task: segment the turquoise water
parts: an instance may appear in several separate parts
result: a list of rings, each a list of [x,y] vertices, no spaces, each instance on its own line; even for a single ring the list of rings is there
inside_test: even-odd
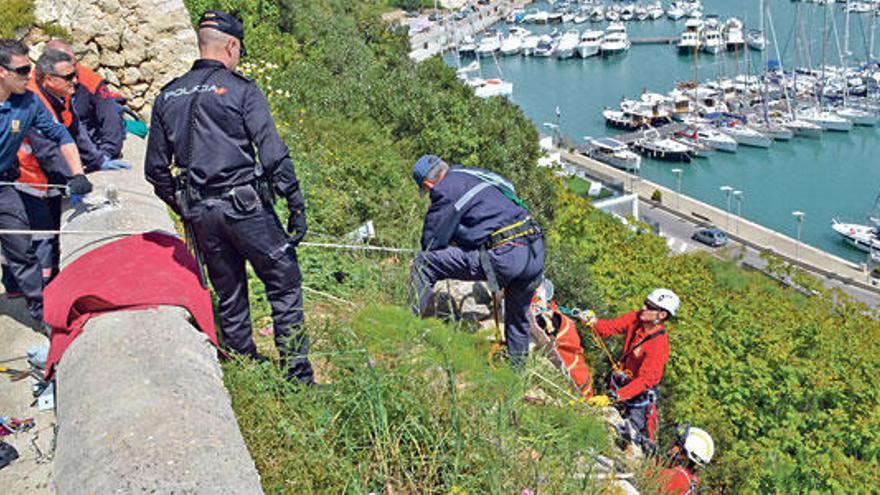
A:
[[[864,254],[844,244],[830,228],[830,220],[835,217],[864,223],[880,187],[880,160],[877,156],[880,143],[880,128],[857,128],[849,133],[824,133],[821,140],[795,139],[787,143],[776,143],[768,150],[740,147],[736,154],[718,154],[683,165],[644,160],[640,175],[675,190],[676,178],[670,169],[683,167],[682,192],[725,210],[727,202],[725,194],[718,189],[725,184],[743,192],[742,216],[795,238],[796,224],[790,212],[797,210],[805,212],[800,239],[816,247],[854,261],[864,261]],[[555,108],[560,107],[562,133],[581,142],[583,136],[613,135],[619,132],[605,127],[600,111],[606,106],[615,106],[622,96],[636,98],[644,89],[667,93],[677,80],[692,80],[694,76],[694,57],[678,55],[675,47],[666,45],[634,45],[626,56],[610,60],[600,58],[563,60],[519,56],[499,57],[499,65],[504,78],[514,83],[512,101],[521,107],[542,133],[550,133],[541,123],[556,121]],[[772,15],[786,68],[796,61],[792,29],[794,25],[796,3],[785,0],[770,0]],[[735,15],[746,21],[746,30],[759,19],[757,0],[703,0],[705,14],[719,14],[723,19]],[[731,54],[715,56],[699,54],[699,79],[704,80],[747,70],[744,57]],[[811,57],[815,66],[822,60],[822,28],[824,7],[806,4],[801,7],[804,31],[811,34]],[[631,22],[626,25],[631,37],[676,36],[683,30],[684,19],[674,22],[665,18],[657,21]],[[865,61],[870,15],[852,15],[850,51],[854,59]],[[829,64],[840,62],[832,32],[825,54]],[[497,75],[497,69],[490,58],[482,61],[483,78]],[[525,25],[535,33],[559,29],[563,31],[570,26],[557,24],[548,26]],[[843,12],[835,7],[838,32],[843,43]],[[582,31],[597,28],[601,25],[588,22],[574,27]],[[761,64],[760,55],[750,52],[755,68]],[[447,53],[446,62],[455,66],[454,56]],[[876,45],[880,48],[880,30],[878,26]],[[776,58],[771,46],[768,52],[770,58]],[[506,31],[504,22],[496,26]]]

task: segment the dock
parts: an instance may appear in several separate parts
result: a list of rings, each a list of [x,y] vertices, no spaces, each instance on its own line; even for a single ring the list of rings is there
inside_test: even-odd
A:
[[[710,205],[635,175],[599,162],[581,154],[560,149],[562,160],[589,172],[613,178],[645,201],[649,201],[656,191],[661,191],[662,203],[657,206],[673,214],[699,224],[711,224],[724,230],[731,239],[760,251],[768,251],[803,269],[878,294],[878,288],[869,283],[869,278],[865,264],[854,263],[826,252],[719,208]]]
[[[679,38],[675,36],[666,36],[664,37],[654,37],[634,38],[630,38],[631,44],[634,45],[643,45],[656,44],[667,45],[676,44]]]

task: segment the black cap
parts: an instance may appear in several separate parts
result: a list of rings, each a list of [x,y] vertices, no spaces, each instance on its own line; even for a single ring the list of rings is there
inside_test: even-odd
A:
[[[216,10],[210,10],[203,13],[198,24],[199,29],[206,28],[216,29],[217,30],[237,38],[241,44],[241,57],[247,54],[244,43],[244,29],[241,21],[227,12]]]

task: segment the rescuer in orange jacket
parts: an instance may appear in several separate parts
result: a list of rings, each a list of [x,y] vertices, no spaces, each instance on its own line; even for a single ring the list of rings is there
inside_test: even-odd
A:
[[[641,310],[631,312],[610,320],[594,319],[595,332],[603,338],[624,334],[624,345],[619,362],[622,369],[612,373],[607,394],[593,397],[589,403],[599,407],[604,407],[614,403],[622,405],[628,428],[620,433],[644,447],[653,447],[656,443],[656,435],[658,424],[657,406],[659,402],[659,394],[657,387],[661,381],[670,352],[664,323],[678,311],[680,299],[674,292],[661,288],[653,291],[648,295]]]
[[[77,81],[73,98],[74,109],[86,133],[97,148],[111,159],[121,158],[126,134],[123,116],[123,107],[125,100],[121,95],[110,90],[105,80],[93,70],[78,62],[72,46],[64,40],[54,39],[46,43],[46,50],[57,50],[66,53],[70,56],[77,71]]]

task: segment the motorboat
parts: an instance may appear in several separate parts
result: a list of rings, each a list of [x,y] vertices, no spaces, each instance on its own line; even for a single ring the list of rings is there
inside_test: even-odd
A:
[[[543,35],[545,36],[541,36],[534,50],[533,55],[536,57],[551,57],[555,49],[554,43],[552,37],[548,35]]]
[[[744,27],[743,23],[738,17],[731,17],[725,24],[723,32],[725,40],[726,48],[729,51],[742,51],[745,47],[746,42],[743,29]]]
[[[556,58],[561,59],[566,59],[574,56],[578,47],[579,41],[579,34],[577,30],[572,30],[567,32],[560,38],[555,51]]]
[[[717,130],[736,140],[739,145],[763,148],[769,148],[773,141],[770,137],[755,130],[746,125],[746,119],[740,116],[725,116],[714,119],[713,122]]]
[[[831,111],[823,110],[817,107],[813,107],[800,111],[796,114],[798,118],[815,124],[821,126],[825,131],[846,132],[851,130],[853,126],[853,122]]]
[[[767,40],[763,32],[756,30],[750,30],[746,37],[748,46],[751,50],[760,51],[764,51],[767,46]]]
[[[605,20],[605,11],[603,5],[598,5],[593,7],[593,9],[590,14],[590,22],[601,22]]]
[[[620,105],[620,110],[608,109],[606,108],[602,113],[607,125],[611,127],[629,131],[633,131],[642,129],[646,127],[659,127],[671,123],[672,120],[670,112],[658,104],[639,100],[623,100]]]
[[[630,6],[624,6],[620,12],[620,20],[626,22],[632,21],[634,17],[634,8]]]
[[[685,25],[685,29],[681,34],[677,46],[680,54],[693,54],[700,47],[703,22],[699,19],[688,19]]]
[[[636,20],[641,21],[646,21],[649,17],[649,13],[647,8],[643,6],[636,6],[634,15]]]
[[[637,139],[633,145],[633,149],[644,156],[651,158],[665,161],[684,162],[689,163],[692,159],[693,155],[691,147],[670,138],[663,138],[656,129],[648,129],[641,138]]]
[[[626,27],[620,22],[610,23],[606,30],[605,36],[600,46],[601,51],[603,56],[611,56],[624,53],[630,49],[631,43],[627,34]]]
[[[712,55],[716,55],[725,49],[725,44],[720,26],[717,17],[709,16],[704,24],[701,43],[701,50]]]
[[[536,24],[548,24],[549,20],[550,13],[546,11],[539,11],[534,14],[533,21]]]
[[[601,162],[626,171],[636,171],[640,169],[641,157],[637,154],[631,151],[625,143],[612,138],[600,138],[594,139],[587,136],[588,145],[586,151],[587,156]]]
[[[466,81],[467,85],[473,87],[476,96],[482,98],[487,98],[497,96],[510,96],[513,91],[513,83],[505,81],[497,78],[485,80],[478,78],[474,78]]]
[[[604,32],[597,30],[588,30],[583,32],[576,50],[581,58],[588,58],[599,54],[602,41],[604,37]]]
[[[782,125],[792,130],[796,136],[807,138],[820,138],[823,131],[822,126],[800,119],[787,119],[780,121]]]
[[[521,53],[526,56],[530,56],[534,54],[540,39],[540,36],[534,35],[529,35],[523,39],[521,47]]]
[[[835,110],[837,115],[851,121],[856,125],[867,126],[873,126],[877,124],[880,114],[862,109],[851,107],[842,107]]]
[[[615,22],[619,20],[620,20],[621,16],[620,12],[618,10],[613,8],[610,8],[605,11],[605,17],[607,21],[611,22]]]
[[[671,139],[689,147],[694,157],[707,158],[715,152],[715,149],[701,142],[696,132],[689,132],[681,130],[683,131],[676,131],[671,137]]]
[[[478,57],[489,57],[499,51],[501,46],[501,36],[499,35],[485,36],[480,42],[475,51]]]
[[[551,23],[561,23],[565,14],[562,12],[549,12],[548,15],[548,22]]]
[[[474,56],[476,52],[478,45],[472,37],[469,36],[464,38],[458,48],[459,56],[464,57]]]
[[[577,25],[582,24],[590,20],[590,15],[584,10],[582,10],[574,17],[573,22]]]
[[[683,9],[677,6],[667,9],[666,16],[671,20],[676,21],[686,16],[687,12]]]
[[[716,150],[734,154],[738,148],[738,144],[735,139],[707,125],[702,125],[695,128],[692,132],[695,132],[700,143],[711,147]]]
[[[862,251],[870,253],[874,251],[880,250],[880,226],[876,225],[872,226],[853,223],[847,223],[841,222],[836,219],[832,219],[832,229],[844,239],[844,241]]]
[[[561,19],[563,23],[571,23],[575,20],[575,15],[572,13],[564,13]]]
[[[519,54],[521,52],[523,43],[523,36],[516,34],[511,34],[503,40],[500,46],[500,50],[501,54],[506,56]]]
[[[791,129],[775,122],[771,121],[769,123],[765,122],[751,124],[751,127],[758,132],[767,136],[776,141],[790,141],[794,136],[794,131]]]
[[[665,12],[661,4],[657,2],[656,3],[648,7],[648,15],[649,19],[653,20],[657,20],[663,17]]]

